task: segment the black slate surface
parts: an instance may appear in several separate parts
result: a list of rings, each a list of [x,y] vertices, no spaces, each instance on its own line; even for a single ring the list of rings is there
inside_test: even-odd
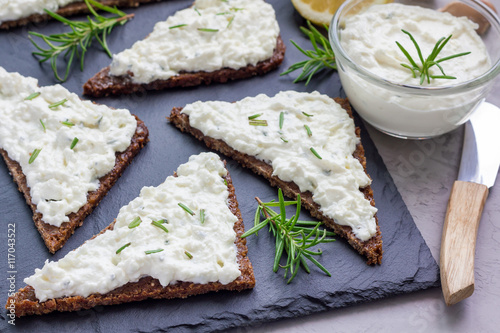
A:
[[[300,273],[291,285],[286,285],[281,272],[274,274],[271,269],[275,243],[265,231],[248,239],[249,255],[254,267],[257,284],[255,290],[238,293],[223,292],[197,296],[182,300],[152,300],[115,306],[100,307],[90,310],[73,313],[60,313],[15,319],[15,327],[8,324],[5,310],[0,312],[0,332],[19,330],[30,332],[113,332],[213,331],[302,315],[419,290],[440,285],[438,267],[399,194],[382,160],[367,133],[363,130],[362,141],[366,150],[369,174],[373,177],[373,186],[384,243],[383,263],[379,266],[367,266],[364,260],[343,239],[322,248],[324,253],[319,260],[332,272],[331,279],[314,267],[310,275]],[[305,22],[297,15],[289,1],[270,0],[276,10],[282,36],[288,48],[285,60],[280,69],[265,76],[226,84],[148,93],[125,97],[104,98],[97,101],[111,106],[127,108],[144,120],[150,131],[151,141],[139,155],[110,192],[59,252],[53,255],[48,252],[31,219],[32,214],[11,178],[4,163],[0,161],[0,281],[0,305],[5,304],[9,290],[10,269],[7,262],[9,225],[15,225],[15,289],[24,287],[23,279],[34,273],[34,269],[42,266],[46,259],[57,260],[108,225],[118,213],[119,208],[135,198],[143,186],[157,186],[192,154],[207,151],[206,147],[190,136],[181,133],[165,120],[171,108],[198,100],[221,100],[232,101],[262,93],[273,95],[282,90],[319,91],[333,97],[344,95],[336,73],[321,74],[307,86],[292,83],[293,76],[280,77],[279,73],[304,57],[288,42],[291,38],[306,48],[310,46],[297,27]],[[34,50],[27,38],[28,29],[50,34],[63,28],[59,23],[49,22],[0,33],[0,65],[7,70],[38,78],[40,85],[54,84],[52,72],[47,64],[40,66],[30,53]],[[171,1],[155,4],[145,5],[135,10],[136,16],[131,22],[113,32],[109,40],[111,51],[117,52],[132,45],[135,40],[143,38],[151,31],[155,22],[164,19],[177,10],[189,6],[191,1]],[[240,167],[236,162],[228,160],[228,167],[232,175],[246,227],[252,226],[255,208],[254,195],[266,200],[276,198],[278,192],[263,179]],[[96,47],[89,51],[83,74],[76,67],[64,87],[81,95],[83,82],[111,61]],[[362,122],[355,120],[363,128]],[[309,219],[305,212],[303,217]]]

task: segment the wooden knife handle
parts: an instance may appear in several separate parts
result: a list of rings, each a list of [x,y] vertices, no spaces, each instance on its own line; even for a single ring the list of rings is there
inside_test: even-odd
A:
[[[474,261],[475,249],[478,227],[485,202],[489,192],[487,186],[475,183],[460,181],[455,181],[451,193],[446,215],[442,237],[440,256],[440,272],[442,289],[446,304],[451,305],[456,303],[472,295],[474,288]]]

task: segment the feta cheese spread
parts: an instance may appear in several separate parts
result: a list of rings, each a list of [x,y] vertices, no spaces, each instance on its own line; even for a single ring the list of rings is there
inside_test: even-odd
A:
[[[345,110],[332,99],[317,92],[307,93],[284,91],[273,97],[269,97],[263,94],[234,103],[229,103],[220,101],[196,102],[185,106],[181,113],[189,115],[190,126],[198,129],[206,136],[222,140],[237,151],[256,157],[272,166],[274,175],[285,181],[292,181],[298,185],[301,192],[311,191],[313,199],[320,207],[323,214],[335,220],[337,224],[350,226],[356,236],[364,242],[376,234],[376,224],[374,216],[377,210],[370,203],[359,189],[368,186],[371,182],[359,161],[352,156],[359,141],[355,133],[354,123]]]
[[[490,69],[491,63],[485,44],[475,31],[477,25],[465,17],[456,17],[450,14],[420,7],[392,3],[381,5],[374,5],[362,12],[345,18],[345,25],[340,31],[340,44],[353,63],[381,78],[378,83],[368,79],[362,74],[348,66],[344,65],[340,52],[336,52],[340,78],[344,89],[351,103],[364,119],[382,131],[404,137],[420,138],[434,136],[448,132],[463,124],[485,93],[484,86],[472,86],[468,89],[455,93],[418,90],[418,88],[444,88],[468,81],[480,76]],[[420,76],[413,78],[411,71],[400,64],[410,64],[395,42],[397,41],[408,51],[417,64],[421,65],[416,49],[408,36],[401,31],[403,29],[411,33],[421,48],[423,57],[428,57],[439,38],[453,36],[439,54],[437,59],[464,52],[472,52],[468,55],[452,59],[441,63],[445,73],[457,79],[431,79],[430,84],[425,81],[420,87]],[[384,82],[388,82],[403,86],[419,86],[411,92],[389,86]],[[430,70],[431,75],[442,75],[438,67],[434,65]]]
[[[131,48],[113,56],[113,60],[110,66],[110,74],[117,76],[129,74],[133,74],[132,80],[137,83],[147,83],[157,80],[165,80],[182,72],[212,71],[224,68],[238,69],[250,65],[254,65],[271,57],[276,46],[279,29],[272,6],[261,0],[230,0],[226,1],[214,0],[196,0],[190,8],[179,11],[165,21],[157,23],[153,31],[146,39],[136,42]]]
[[[45,14],[44,9],[52,11],[56,11],[60,8],[74,2],[78,2],[83,0],[0,0],[0,24],[3,22],[16,20],[27,17],[34,14]]]
[[[87,101],[83,101],[75,94],[70,92],[60,85],[38,87],[38,82],[35,78],[24,77],[17,73],[9,73],[0,67],[0,148],[6,150],[9,157],[19,163],[26,178],[32,200],[41,214],[43,222],[56,226],[69,221],[68,214],[78,211],[87,201],[87,193],[99,189],[99,178],[111,171],[115,164],[115,153],[123,151],[127,149],[136,130],[137,122],[127,109],[113,109]]]
[[[177,177],[169,176],[163,184],[156,187],[144,187],[138,197],[120,209],[113,230],[109,230],[88,241],[56,262],[46,262],[43,268],[35,270],[35,274],[25,279],[25,283],[33,287],[37,298],[41,302],[54,298],[77,295],[86,297],[94,293],[104,294],[130,282],[137,282],[141,277],[149,276],[158,279],[163,287],[180,281],[204,284],[217,281],[226,285],[241,275],[236,257],[237,251],[234,243],[236,235],[233,228],[237,218],[228,208],[227,203],[229,193],[223,179],[227,172],[220,158],[215,153],[204,153],[195,156],[191,156],[188,163],[178,166]],[[191,210],[194,216],[187,212],[180,204]],[[200,217],[200,210],[204,210],[204,222]]]
[[[420,77],[413,78],[410,70],[400,65],[402,63],[410,65],[408,60],[395,43],[397,41],[407,50],[415,61],[420,64],[418,53],[409,37],[401,31],[403,29],[411,33],[418,43],[424,58],[430,54],[439,38],[453,36],[439,54],[437,59],[456,54],[470,51],[471,54],[445,61],[441,64],[446,74],[456,77],[456,80],[432,79],[430,85],[435,86],[441,86],[460,83],[474,78],[486,72],[490,67],[490,60],[485,46],[480,37],[475,31],[477,25],[466,17],[456,17],[446,12],[441,12],[421,7],[394,3],[382,5],[373,5],[363,12],[357,15],[346,17],[345,28],[341,33],[341,44],[353,61],[373,73],[387,80],[398,83],[412,85],[420,85]],[[430,70],[431,75],[442,75],[437,66],[433,66]]]

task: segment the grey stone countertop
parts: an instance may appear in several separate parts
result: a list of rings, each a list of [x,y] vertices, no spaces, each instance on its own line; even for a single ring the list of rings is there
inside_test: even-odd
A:
[[[323,332],[498,332],[500,324],[500,258],[498,254],[500,248],[500,174],[490,191],[478,230],[475,260],[475,290],[472,296],[453,306],[446,306],[443,298],[441,287],[394,297],[341,309],[336,309],[303,317],[264,324],[259,327],[245,327],[233,330],[236,332],[302,332],[306,333]],[[371,138],[375,143],[409,210],[437,262],[439,263],[440,245],[446,210],[451,188],[458,175],[463,139],[463,127],[434,139],[419,141],[397,139],[384,134],[367,125]],[[497,80],[487,99],[491,103],[500,106],[500,79]]]

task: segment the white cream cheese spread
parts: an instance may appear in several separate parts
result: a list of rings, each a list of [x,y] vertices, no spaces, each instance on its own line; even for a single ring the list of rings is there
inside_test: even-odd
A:
[[[236,257],[237,251],[234,243],[236,235],[233,228],[237,218],[227,206],[229,193],[222,177],[228,174],[220,158],[215,153],[203,153],[189,158],[189,162],[180,166],[177,171],[177,177],[171,176],[162,184],[157,187],[144,187],[138,197],[120,209],[113,230],[109,230],[88,241],[56,262],[46,262],[43,268],[35,270],[35,274],[23,281],[34,288],[36,296],[41,302],[54,298],[76,295],[85,297],[94,293],[106,293],[129,282],[137,282],[141,277],[149,276],[158,279],[163,287],[180,281],[204,284],[217,281],[226,285],[241,275]],[[200,218],[203,209],[204,219]],[[192,210],[193,216],[187,210]]]
[[[419,45],[424,59],[431,53],[437,41],[443,37],[453,36],[439,54],[436,60],[451,55],[470,51],[470,54],[439,63],[447,74],[457,79],[431,79],[430,84],[424,81],[422,88],[437,88],[455,85],[478,77],[490,69],[490,59],[485,45],[479,35],[475,32],[476,24],[464,17],[456,17],[448,13],[414,6],[393,3],[382,5],[374,5],[356,15],[346,17],[340,33],[340,43],[346,54],[356,65],[380,77],[380,83],[375,83],[348,66],[343,66],[340,59],[339,73],[343,87],[351,103],[364,119],[382,131],[401,136],[419,138],[433,136],[448,132],[462,124],[480,101],[478,97],[484,94],[484,84],[454,93],[448,92],[437,93],[415,89],[411,92],[396,90],[382,81],[388,81],[400,85],[420,87],[420,76],[413,78],[411,71],[400,64],[410,64],[395,42],[397,41],[404,47],[420,67],[421,63],[415,47],[409,37],[401,31],[403,29],[411,33]],[[431,75],[442,75],[438,67],[434,65],[430,70]]]
[[[33,14],[45,14],[44,9],[52,11],[56,11],[60,8],[74,2],[78,2],[83,0],[0,0],[0,24],[3,22],[16,20],[27,17]]]
[[[352,156],[359,141],[355,133],[354,123],[345,110],[332,99],[317,92],[307,93],[284,91],[271,98],[263,94],[232,103],[218,101],[196,102],[185,106],[181,113],[189,115],[190,126],[198,129],[206,136],[222,140],[236,150],[255,157],[271,165],[273,169],[273,174],[285,181],[292,181],[297,184],[302,192],[310,191],[313,195],[313,199],[320,207],[323,214],[334,219],[337,224],[350,226],[357,237],[364,242],[376,234],[376,224],[374,216],[377,210],[370,203],[359,189],[368,186],[371,182],[359,161]]]
[[[9,73],[0,67],[0,147],[6,151],[9,157],[19,163],[25,176],[33,202],[41,214],[44,222],[58,227],[64,222],[69,221],[68,214],[78,211],[87,201],[87,192],[99,189],[99,179],[112,170],[115,164],[115,153],[126,150],[137,127],[137,120],[126,109],[113,109],[87,101],[83,101],[75,94],[70,92],[60,85],[38,87],[38,82],[35,78],[24,77],[17,73]]]
[[[454,84],[472,79],[486,72],[490,67],[490,60],[485,46],[480,37],[475,31],[477,24],[464,17],[456,17],[446,12],[441,12],[417,6],[410,6],[394,3],[383,5],[374,5],[358,15],[346,17],[345,26],[341,33],[341,42],[342,46],[354,62],[380,77],[393,82],[412,85],[419,85],[421,77],[413,78],[410,70],[400,65],[402,63],[409,64],[408,60],[395,43],[397,41],[407,50],[415,61],[421,64],[415,47],[408,36],[401,31],[403,29],[411,33],[418,43],[424,58],[430,54],[439,38],[453,36],[439,54],[437,59],[456,54],[470,51],[471,54],[446,61],[441,64],[446,74],[456,77],[456,80],[432,79],[430,85],[439,86]],[[438,67],[434,66],[429,70],[434,75],[441,75]]]
[[[131,48],[113,56],[113,60],[110,67],[110,74],[116,76],[125,75],[129,72],[133,74],[133,81],[137,83],[148,83],[159,79],[165,80],[182,72],[212,71],[224,68],[238,69],[250,65],[254,65],[271,57],[276,46],[279,28],[273,7],[262,0],[230,0],[226,1],[216,0],[196,0],[190,8],[179,11],[165,21],[156,24],[154,30],[146,39],[136,42]]]

